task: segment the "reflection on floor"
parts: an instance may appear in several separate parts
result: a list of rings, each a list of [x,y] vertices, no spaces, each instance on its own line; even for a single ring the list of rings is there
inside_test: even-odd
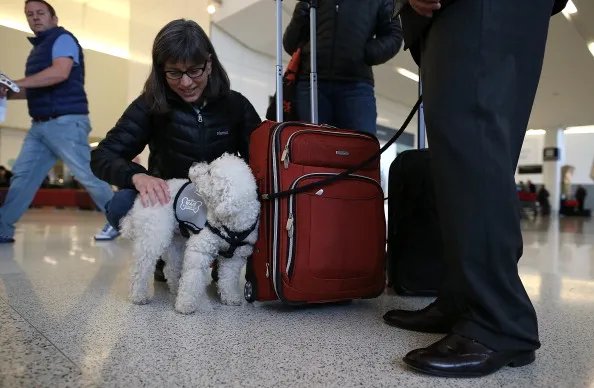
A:
[[[482,380],[444,380],[422,376],[405,369],[400,359],[409,350],[435,341],[439,336],[405,332],[387,326],[381,321],[382,312],[394,307],[419,308],[428,303],[428,299],[407,298],[385,295],[372,301],[361,301],[345,306],[293,310],[274,304],[233,308],[217,305],[212,312],[182,317],[173,311],[171,298],[163,285],[157,284],[152,304],[136,307],[127,301],[127,272],[130,256],[130,243],[123,239],[109,243],[95,243],[91,237],[104,221],[99,214],[83,212],[31,210],[19,225],[16,245],[0,247],[0,387],[59,387],[68,386],[141,387],[354,387],[473,387],[477,384],[486,387],[594,387],[594,223],[575,219],[540,221],[524,225],[525,248],[521,266],[522,277],[539,313],[542,346],[536,363],[526,368],[508,369]]]

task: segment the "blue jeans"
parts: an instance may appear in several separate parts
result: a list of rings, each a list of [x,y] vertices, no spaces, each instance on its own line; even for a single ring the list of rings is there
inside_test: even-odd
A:
[[[377,111],[373,85],[365,82],[330,82],[320,81],[318,85],[318,115],[319,123],[331,125],[339,128],[355,130],[376,134]],[[310,82],[305,80],[300,80],[297,84],[297,108],[301,121],[311,122],[310,97]]]
[[[111,226],[120,231],[120,222],[129,212],[133,206],[138,193],[135,189],[122,189],[114,194],[113,199],[106,204],[106,217]]]
[[[96,205],[103,211],[106,203],[112,199],[113,191],[109,185],[95,177],[90,168],[90,148],[88,140],[88,136],[91,130],[90,122],[87,115],[65,115],[46,122],[33,122],[31,128],[26,136],[21,150],[12,170],[13,174],[9,190],[4,203],[0,210],[0,235],[7,237],[14,237],[15,224],[29,207],[37,191],[50,170],[60,158],[70,170],[75,177],[88,191]]]

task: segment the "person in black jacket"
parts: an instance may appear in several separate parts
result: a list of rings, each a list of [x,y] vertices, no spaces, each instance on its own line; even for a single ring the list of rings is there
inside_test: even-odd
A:
[[[92,153],[91,167],[96,177],[121,188],[107,205],[107,217],[112,226],[119,229],[121,220],[131,209],[136,198],[140,195],[144,206],[161,206],[167,204],[170,199],[165,180],[176,178],[187,178],[189,169],[194,162],[210,162],[227,152],[237,154],[248,160],[250,134],[262,121],[252,105],[243,95],[230,89],[230,81],[216,54],[211,42],[201,27],[194,21],[179,19],[169,23],[157,34],[152,51],[152,69],[141,95],[133,101],[115,125]],[[148,170],[132,160],[148,146],[150,150]]]
[[[587,190],[581,185],[579,185],[576,191],[575,196],[576,200],[578,201],[579,205],[578,209],[581,215],[584,212],[585,208],[585,200],[587,196]]]
[[[540,206],[541,215],[544,216],[550,216],[550,209],[551,209],[549,200],[550,194],[548,190],[546,188],[544,184],[543,184],[538,192],[537,198]]]
[[[383,64],[395,56],[402,45],[401,26],[398,18],[392,18],[393,0],[319,0],[317,12],[317,51],[318,91],[318,122],[346,129],[358,130],[376,134],[377,115],[372,66]],[[283,43],[285,49],[291,56],[300,46],[302,49],[297,86],[297,108],[301,121],[311,121],[310,104],[310,69],[309,3],[300,1],[296,6],[291,20],[284,34]]]
[[[432,170],[444,250],[447,272],[439,297],[434,303],[419,311],[391,310],[383,318],[391,325],[410,330],[447,334],[443,339],[425,348],[412,351],[404,357],[404,362],[414,369],[429,374],[447,377],[477,377],[492,373],[506,366],[519,367],[532,363],[540,345],[536,312],[518,274],[518,263],[523,247],[518,196],[514,176],[542,69],[551,14],[562,10],[567,0],[518,1],[514,0],[410,0],[401,13],[406,43],[421,68],[424,108]]]

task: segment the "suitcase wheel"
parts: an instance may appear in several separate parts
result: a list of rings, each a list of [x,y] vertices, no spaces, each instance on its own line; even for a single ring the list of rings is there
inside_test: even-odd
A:
[[[252,303],[256,300],[255,291],[253,285],[251,281],[247,281],[245,284],[244,289],[244,295],[245,299],[247,302]]]

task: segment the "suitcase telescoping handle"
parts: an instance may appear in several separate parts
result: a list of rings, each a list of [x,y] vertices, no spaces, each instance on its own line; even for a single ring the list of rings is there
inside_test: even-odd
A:
[[[276,118],[278,122],[282,122],[284,118],[283,115],[283,89],[282,76],[283,72],[282,53],[282,0],[276,0]]]
[[[421,102],[418,113],[418,125],[417,148],[420,149],[424,149],[426,146],[425,142],[426,132],[425,124],[424,115],[423,103]],[[422,84],[419,76],[419,97],[422,96]]]
[[[299,0],[297,1],[308,3],[310,8],[310,45],[311,49],[310,58],[311,59],[310,66],[311,70],[310,75],[310,92],[311,122],[318,125],[318,90],[317,67],[317,19],[316,19],[318,4],[318,0]],[[278,123],[283,121],[283,83],[282,79],[283,73],[282,52],[282,0],[276,0],[276,6],[276,75],[276,115]]]
[[[420,109],[422,105],[422,99],[421,88],[419,88],[419,98],[401,127],[391,139],[377,152],[362,163],[329,178],[296,188],[276,193],[263,194],[261,198],[265,200],[275,199],[308,191],[319,187],[324,186],[348,176],[363,168],[381,156],[402,134],[408,126],[418,111],[420,116],[419,120],[419,125],[423,124],[423,128],[422,132],[423,144],[419,139],[419,145],[424,144],[424,123]],[[314,43],[316,39],[311,37],[316,37],[316,21],[315,14],[317,6],[317,0],[298,0],[310,3],[310,27],[311,55],[312,59],[311,64],[311,74],[310,79],[311,83],[312,119],[317,119],[317,81],[315,53],[316,44]],[[277,121],[282,122],[283,113],[282,104],[283,99],[282,92],[282,0],[276,0],[277,10],[277,64],[276,68],[277,72]],[[400,8],[393,17],[399,17],[401,10]],[[422,136],[420,131],[419,138]],[[418,129],[421,131],[421,125]]]
[[[310,92],[311,122],[318,125],[318,90],[317,67],[317,16],[318,0],[299,0],[309,3],[310,7],[310,57],[311,61],[310,66]]]

